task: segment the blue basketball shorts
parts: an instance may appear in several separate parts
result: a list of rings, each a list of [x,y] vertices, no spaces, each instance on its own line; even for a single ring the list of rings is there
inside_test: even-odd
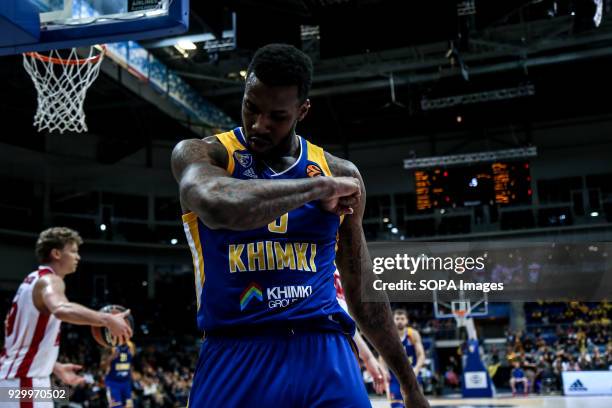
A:
[[[389,386],[389,393],[390,391],[389,397],[391,408],[405,408],[403,401],[403,397],[402,397],[400,385],[396,377],[391,372],[391,376]]]
[[[131,394],[132,388],[130,380],[124,381],[119,381],[105,380],[105,384],[107,389],[107,395],[109,402],[109,407],[112,408],[121,407],[125,407],[128,400],[131,400]]]
[[[391,371],[390,374],[390,378],[389,389],[390,393],[389,397],[391,408],[409,408],[404,405],[399,382],[395,376]],[[422,385],[422,378],[419,373],[417,377],[417,382]]]
[[[224,407],[287,407],[298,408],[333,407],[354,408],[371,407],[356,357],[351,346],[351,338],[339,332],[298,332],[294,334],[289,333],[236,336],[209,336],[203,341],[190,395],[188,407],[202,407],[211,408]]]

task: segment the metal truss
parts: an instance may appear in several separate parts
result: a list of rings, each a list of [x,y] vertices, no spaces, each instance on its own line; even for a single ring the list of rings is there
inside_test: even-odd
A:
[[[404,160],[404,169],[421,169],[439,166],[447,166],[485,162],[493,162],[498,160],[519,159],[531,158],[537,156],[537,148],[534,146],[530,147],[518,148],[493,151],[462,154],[455,155],[437,156],[422,158],[413,158]]]
[[[423,111],[448,108],[449,107],[493,101],[512,99],[523,97],[531,96],[535,94],[535,88],[533,84],[529,84],[516,87],[499,89],[488,91],[460,95],[456,95],[430,99],[424,96],[421,101],[421,107]]]

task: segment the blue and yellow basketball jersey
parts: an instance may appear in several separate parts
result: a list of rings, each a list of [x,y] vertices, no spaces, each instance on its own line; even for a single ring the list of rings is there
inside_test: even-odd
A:
[[[333,275],[335,268],[336,246],[340,217],[322,209],[319,202],[310,202],[285,214],[264,227],[246,231],[207,228],[193,212],[182,215],[184,227],[194,263],[198,328],[209,331],[240,327],[263,326],[336,330],[350,333],[354,332],[354,323],[337,303]],[[300,137],[300,155],[294,164],[284,171],[277,173],[261,162],[249,151],[241,129],[237,128],[232,131],[216,135],[228,152],[227,171],[236,179],[295,179],[319,176],[332,176],[322,149]]]
[[[405,408],[403,401],[399,382],[394,373],[390,370],[389,397],[392,408]],[[410,363],[412,367],[416,367],[417,357],[416,350],[413,339],[413,329],[409,327],[406,330],[401,342],[408,357]],[[420,383],[422,383],[422,379],[420,373],[416,380]]]
[[[417,361],[417,355],[416,350],[413,339],[413,329],[409,327],[405,329],[404,337],[400,340],[408,358],[411,366],[415,368]],[[392,371],[390,372],[392,381],[397,381]]]
[[[125,344],[116,347],[117,356],[113,359],[110,365],[109,371],[105,378],[108,381],[126,381],[131,380],[130,371],[133,354],[129,346]]]
[[[417,359],[417,355],[415,346],[413,341],[413,337],[412,328],[407,328],[404,338],[402,340],[402,344],[405,350],[409,360],[412,367],[416,366]]]

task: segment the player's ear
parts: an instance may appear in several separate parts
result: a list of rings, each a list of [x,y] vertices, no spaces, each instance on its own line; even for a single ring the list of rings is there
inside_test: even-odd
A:
[[[311,104],[309,99],[306,99],[302,105],[300,107],[300,111],[298,119],[298,121],[302,121],[307,114],[310,108]]]
[[[49,256],[49,258],[56,261],[60,259],[61,257],[61,250],[56,248],[54,248],[50,251]]]

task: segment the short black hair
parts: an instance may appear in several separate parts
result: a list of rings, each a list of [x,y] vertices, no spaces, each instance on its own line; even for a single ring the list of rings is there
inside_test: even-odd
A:
[[[255,53],[249,65],[247,72],[247,77],[252,73],[263,83],[270,86],[287,86],[296,85],[298,88],[298,97],[302,103],[308,96],[312,82],[313,68],[312,62],[309,56],[294,46],[286,44],[268,44],[258,49]]]
[[[402,308],[395,308],[393,312],[394,315],[403,315],[407,317],[405,318],[409,318],[407,310]]]

